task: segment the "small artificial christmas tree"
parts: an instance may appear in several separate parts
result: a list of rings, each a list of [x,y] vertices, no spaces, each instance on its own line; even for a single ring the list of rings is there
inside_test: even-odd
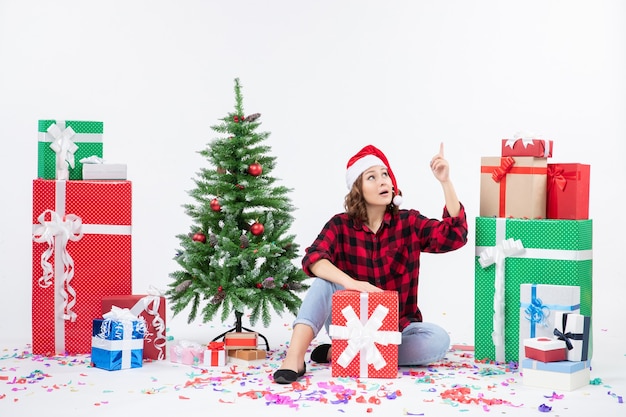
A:
[[[280,316],[285,309],[296,314],[302,300],[296,293],[305,291],[308,287],[303,281],[308,278],[299,266],[295,266],[293,261],[298,255],[298,247],[289,231],[293,218],[291,213],[294,209],[287,195],[290,189],[276,185],[276,178],[270,176],[276,159],[268,154],[271,148],[263,143],[269,136],[269,132],[258,132],[260,113],[245,115],[239,79],[235,79],[235,109],[211,129],[221,135],[200,152],[213,167],[200,169],[195,180],[196,187],[189,192],[195,203],[182,205],[193,222],[190,233],[178,235],[182,249],[178,250],[175,259],[182,269],[169,275],[173,280],[166,293],[175,315],[190,305],[188,321],[194,321],[200,312],[203,322],[210,322],[221,307],[221,321],[225,321],[231,313],[235,313],[237,326],[234,330],[241,331],[241,319],[245,309],[249,310],[250,323],[254,326],[260,317],[265,328],[270,324],[272,308]]]

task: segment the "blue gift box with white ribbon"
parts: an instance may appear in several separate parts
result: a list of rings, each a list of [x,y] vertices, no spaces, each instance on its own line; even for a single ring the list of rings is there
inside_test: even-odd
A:
[[[132,320],[124,319],[120,320],[111,318],[93,319],[92,343],[91,362],[93,367],[109,370],[117,370],[142,367],[142,363],[144,339],[146,326],[144,321],[139,319]]]

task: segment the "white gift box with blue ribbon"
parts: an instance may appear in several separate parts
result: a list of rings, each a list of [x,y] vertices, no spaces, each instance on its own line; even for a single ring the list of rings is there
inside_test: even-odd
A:
[[[575,286],[536,284],[520,284],[520,333],[519,360],[520,362],[525,358],[524,339],[543,337],[554,338],[555,320],[557,316],[557,312],[576,313],[580,313],[580,286]]]
[[[93,367],[109,370],[118,370],[142,367],[144,339],[146,328],[145,320],[129,314],[112,314],[106,313],[103,318],[93,319],[92,343],[91,362]],[[114,310],[123,310],[114,307]]]

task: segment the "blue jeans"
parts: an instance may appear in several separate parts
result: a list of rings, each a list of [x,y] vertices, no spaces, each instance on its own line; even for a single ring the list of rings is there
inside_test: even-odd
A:
[[[424,365],[441,360],[447,352],[450,346],[450,338],[447,332],[441,327],[433,323],[413,322],[402,330],[402,341],[398,348],[398,366]],[[320,278],[315,278],[304,298],[297,316],[293,324],[305,324],[312,328],[314,335],[318,335],[323,325],[328,333],[331,322],[332,300],[332,294],[336,291],[345,289],[343,287]]]

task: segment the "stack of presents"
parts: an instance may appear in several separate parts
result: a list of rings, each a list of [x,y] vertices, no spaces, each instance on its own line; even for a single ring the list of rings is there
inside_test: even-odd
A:
[[[37,355],[90,354],[93,366],[109,370],[141,367],[144,360],[166,360],[166,326],[165,297],[157,291],[150,290],[147,294],[132,294],[132,183],[126,179],[126,165],[105,163],[103,157],[103,123],[96,121],[56,120],[38,120],[38,176],[33,182],[32,305],[32,350]]]
[[[518,363],[526,385],[571,391],[590,382],[592,284],[592,222],[588,219],[590,166],[578,163],[547,163],[552,156],[553,141],[535,138],[520,137],[502,140],[501,156],[481,158],[480,216],[476,220],[475,300],[475,359],[480,362]],[[329,331],[332,341],[332,376],[337,377],[396,378],[398,373],[397,352],[402,337],[398,329],[398,300],[395,292],[367,293],[340,290],[332,296],[332,322]]]
[[[240,332],[232,331],[225,334],[222,341],[215,340],[206,345],[201,344],[194,341],[184,340],[177,341],[170,345],[169,352],[171,362],[189,365],[202,366],[223,366],[230,362],[238,363],[238,360],[247,362],[266,359],[268,351],[258,348],[258,333],[254,332]]]
[[[475,295],[475,356],[477,361],[518,362],[524,385],[563,390],[573,390],[589,383],[592,348],[592,222],[589,218],[590,165],[578,163],[551,163],[553,141],[529,137],[502,139],[500,157],[481,157],[480,216],[476,218]]]

